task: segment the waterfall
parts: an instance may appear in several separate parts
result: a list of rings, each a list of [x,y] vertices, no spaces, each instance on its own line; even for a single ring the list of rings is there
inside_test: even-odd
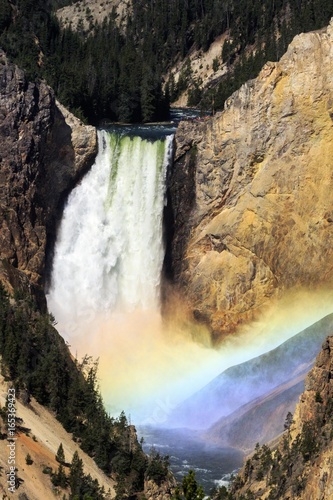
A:
[[[210,348],[210,335],[203,325],[188,325],[185,307],[180,297],[173,298],[173,318],[162,319],[160,313],[160,282],[164,255],[163,234],[163,214],[167,168],[172,152],[173,135],[156,136],[159,127],[130,130],[119,127],[112,131],[98,130],[98,153],[95,163],[68,198],[57,236],[54,254],[50,288],[47,297],[49,310],[55,316],[58,330],[70,344],[72,353],[80,358],[87,354],[99,360],[100,386],[108,412],[115,416],[123,410],[132,415],[136,422],[162,425],[174,407],[221,372],[222,361],[220,352]],[[154,141],[142,137],[147,133],[156,137]],[[137,130],[141,136],[131,136]],[[224,355],[230,357],[229,351]]]
[[[166,171],[172,150],[172,135],[152,141],[137,136],[133,137],[115,131],[99,130],[98,135],[99,149],[95,164],[70,195],[62,219],[56,243],[48,302],[49,309],[54,315],[65,338],[73,336],[77,329],[77,324],[83,321],[92,322],[96,316],[107,316],[114,311],[132,311],[136,309],[149,309],[158,310],[160,295],[160,279],[164,253],[163,238],[163,213]]]
[[[162,423],[175,405],[221,371],[220,357],[214,349],[207,349],[207,344],[193,341],[195,335],[207,336],[198,326],[188,331],[181,321],[177,322],[183,306],[178,297],[174,309],[174,322],[169,323],[160,315],[160,282],[164,255],[163,234],[163,213],[167,167],[171,157],[173,135],[168,135],[157,126],[122,131],[124,127],[115,127],[114,131],[102,130],[98,132],[99,149],[95,164],[69,196],[58,231],[54,254],[51,281],[47,297],[49,310],[55,317],[58,330],[70,345],[72,353],[80,359],[87,354],[99,360],[100,387],[108,413],[117,416],[123,409],[138,422]],[[145,139],[146,134],[157,140]],[[131,136],[137,130],[141,136]]]

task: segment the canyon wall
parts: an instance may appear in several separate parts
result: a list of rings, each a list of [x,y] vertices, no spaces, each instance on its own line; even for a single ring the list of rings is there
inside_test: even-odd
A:
[[[0,275],[10,289],[10,283],[27,279],[40,291],[45,268],[45,256],[46,246],[54,241],[57,221],[68,193],[83,174],[91,166],[97,151],[96,132],[94,128],[85,126],[56,102],[53,91],[43,82],[35,83],[28,82],[24,72],[7,61],[5,54],[1,50],[0,55],[0,195],[0,222],[1,226],[0,247]],[[12,272],[15,267],[20,273]]]
[[[305,381],[305,389],[296,407],[294,415],[285,426],[285,432],[273,453],[266,447],[256,447],[255,452],[246,463],[232,487],[233,499],[244,498],[244,494],[254,498],[277,500],[296,498],[303,500],[325,500],[333,497],[333,471],[332,448],[333,431],[332,420],[333,396],[333,337],[329,336],[325,341],[313,367],[308,374]]]
[[[224,111],[208,119],[181,123],[176,134],[175,160],[170,179],[170,200],[174,221],[174,232],[171,249],[173,279],[179,288],[195,318],[209,325],[216,340],[236,329],[238,325],[254,319],[261,310],[286,291],[300,287],[332,286],[333,254],[333,64],[333,23],[326,29],[296,36],[279,62],[266,64],[257,78],[245,84],[227,100]]]
[[[302,498],[310,500],[310,499],[317,498],[321,500],[333,497],[333,468],[332,447],[333,429],[332,420],[333,398],[333,337],[328,337],[323,344],[322,349],[318,356],[314,367],[307,376],[305,384],[305,391],[301,397],[296,409],[294,416],[294,423],[291,429],[292,438],[296,439],[298,434],[304,431],[306,423],[310,423],[312,432],[312,437],[315,449],[313,463],[309,460],[303,472],[305,486]]]

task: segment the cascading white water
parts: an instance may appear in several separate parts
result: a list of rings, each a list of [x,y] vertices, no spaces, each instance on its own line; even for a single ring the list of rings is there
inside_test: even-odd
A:
[[[174,322],[161,321],[159,310],[160,280],[164,249],[162,224],[166,171],[171,152],[172,136],[152,142],[137,136],[131,137],[113,132],[99,131],[99,151],[95,164],[70,195],[64,213],[56,243],[51,284],[48,296],[48,306],[58,322],[58,329],[80,357],[87,353],[98,359],[102,393],[109,412],[115,416],[122,410],[130,413],[137,423],[163,424],[174,407],[228,367],[260,354],[277,345],[277,341],[290,336],[291,310],[282,305],[287,312],[286,321],[279,306],[275,320],[269,311],[261,326],[257,323],[232,341],[228,340],[219,351],[210,348],[208,332],[195,326],[182,321],[181,300],[177,297]],[[327,313],[331,311],[331,294],[326,302],[320,298],[321,306],[316,305],[317,312],[325,305]],[[304,297],[300,297],[301,317],[304,322]],[[312,297],[307,311],[313,315]],[[293,303],[292,314],[295,318],[296,307]]]
[[[99,149],[95,164],[69,196],[57,237],[47,306],[57,321],[57,329],[70,344],[72,351],[80,358],[87,353],[99,361],[99,373],[101,389],[108,411],[115,416],[124,410],[132,415],[136,422],[151,420],[160,423],[165,419],[168,411],[204,381],[208,381],[220,371],[220,358],[217,352],[193,341],[192,333],[175,325],[167,325],[160,315],[160,281],[164,254],[163,235],[163,215],[166,173],[172,150],[172,135],[153,141],[113,131],[98,131]],[[175,311],[175,319],[180,311]]]
[[[48,305],[58,322],[60,331],[67,337],[72,337],[77,329],[76,325],[85,320],[92,322],[96,315],[107,315],[114,311],[129,311],[135,309],[159,309],[160,279],[164,252],[162,223],[167,165],[172,151],[172,135],[152,142],[137,136],[132,137],[102,130],[98,132],[99,151],[96,160],[90,171],[70,195],[64,213],[56,243]]]

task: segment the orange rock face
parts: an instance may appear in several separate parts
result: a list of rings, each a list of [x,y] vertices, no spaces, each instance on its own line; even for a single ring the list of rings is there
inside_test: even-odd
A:
[[[206,121],[181,123],[176,134],[176,152],[170,187],[175,223],[172,252],[174,279],[182,291],[195,317],[207,323],[217,338],[231,332],[240,324],[255,318],[262,309],[285,291],[299,287],[314,288],[322,285],[333,286],[333,99],[332,57],[333,53],[333,24],[325,30],[297,36],[279,62],[266,64],[257,79],[248,82],[229,98],[225,105],[225,110]]]

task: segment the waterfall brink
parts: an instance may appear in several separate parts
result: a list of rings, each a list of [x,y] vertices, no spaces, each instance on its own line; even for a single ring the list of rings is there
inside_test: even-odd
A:
[[[106,317],[113,311],[158,310],[160,297],[160,279],[164,253],[163,236],[163,212],[167,166],[172,152],[172,135],[152,142],[137,136],[131,137],[116,132],[98,131],[99,153],[92,168],[70,195],[66,206],[58,235],[54,258],[51,285],[48,297],[49,308],[55,316],[64,336],[70,338],[75,335],[79,324],[94,322],[97,315]]]

